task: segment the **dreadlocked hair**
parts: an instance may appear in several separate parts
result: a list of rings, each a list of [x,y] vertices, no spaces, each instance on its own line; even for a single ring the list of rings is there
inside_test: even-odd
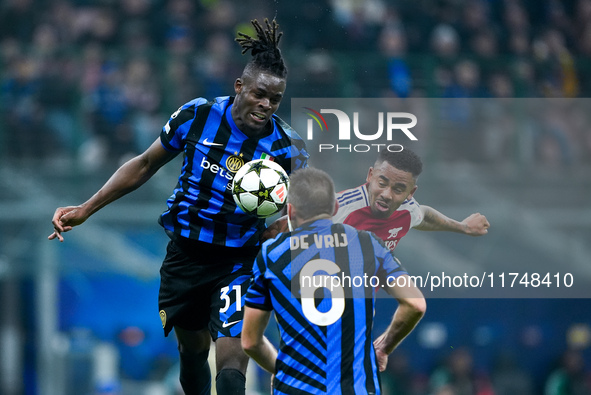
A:
[[[287,69],[278,45],[283,33],[278,31],[279,26],[275,19],[270,23],[266,17],[265,20],[266,30],[256,19],[251,22],[257,34],[256,39],[242,32],[238,32],[239,37],[235,39],[242,46],[242,55],[250,50],[253,58],[248,63],[245,68],[245,71],[255,68],[260,70],[267,71],[281,78],[287,77]]]

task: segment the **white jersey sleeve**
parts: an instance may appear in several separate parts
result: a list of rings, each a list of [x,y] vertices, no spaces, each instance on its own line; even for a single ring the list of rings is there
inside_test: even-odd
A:
[[[333,217],[333,222],[338,223],[343,223],[346,218],[353,212],[357,210],[369,206],[369,198],[365,184],[354,188],[345,190],[338,193],[336,195],[338,206],[337,212]]]
[[[420,206],[417,201],[413,198],[409,199],[411,200],[407,200],[400,206],[399,210],[407,210],[410,214],[411,219],[410,226],[412,228],[418,225],[423,221],[424,217]]]

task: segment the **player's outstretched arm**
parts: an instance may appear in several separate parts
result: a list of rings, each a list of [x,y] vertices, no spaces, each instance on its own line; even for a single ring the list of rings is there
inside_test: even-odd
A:
[[[404,280],[395,282],[395,284],[405,284],[403,287],[396,285],[386,288],[386,291],[391,295],[396,298],[399,304],[395,312],[392,320],[385,332],[374,341],[374,346],[378,362],[378,369],[383,372],[386,368],[388,357],[403,340],[415,327],[424,315],[426,311],[426,302],[422,293],[414,284],[411,278],[407,275],[404,275],[399,278],[406,277]]]
[[[159,168],[176,156],[176,153],[166,151],[162,146],[158,138],[146,151],[125,163],[116,171],[97,193],[96,193],[87,201],[81,205],[64,207],[57,208],[53,216],[52,221],[54,232],[47,238],[50,240],[57,239],[63,242],[64,239],[62,233],[70,231],[73,227],[84,223],[90,216],[103,207],[136,189],[143,184],[154,175]]]
[[[421,205],[421,209],[423,216],[423,221],[418,225],[413,228],[426,231],[448,231],[460,233],[472,236],[479,236],[487,234],[490,224],[484,215],[477,213],[472,214],[460,222],[450,218],[429,206]]]
[[[272,312],[246,306],[244,309],[243,324],[243,328],[241,336],[241,342],[244,352],[256,362],[265,370],[273,374],[275,373],[275,365],[277,358],[277,351],[268,339],[263,335],[268,323]]]

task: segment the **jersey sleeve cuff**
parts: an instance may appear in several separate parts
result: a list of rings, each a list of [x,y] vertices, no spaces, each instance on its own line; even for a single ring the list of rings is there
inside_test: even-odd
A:
[[[270,306],[264,305],[256,303],[251,302],[247,300],[245,302],[245,306],[246,306],[260,310],[268,311],[272,311],[274,309]]]
[[[166,151],[173,152],[178,152],[182,150],[177,148],[176,148],[171,145],[168,141],[162,138],[162,135],[160,138],[160,141],[163,147]]]

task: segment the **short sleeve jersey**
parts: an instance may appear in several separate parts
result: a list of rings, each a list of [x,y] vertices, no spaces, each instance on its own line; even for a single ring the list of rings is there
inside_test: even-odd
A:
[[[389,278],[395,278],[406,273],[392,254],[375,235],[346,225],[333,223],[327,219],[321,219],[267,241],[263,245],[253,267],[254,279],[246,296],[245,305],[267,311],[274,310],[281,335],[274,386],[275,394],[381,394],[378,373],[372,341],[372,330],[375,302],[375,283],[360,285],[358,280],[365,278],[376,278],[385,285]],[[328,261],[334,277],[342,278],[344,300],[342,313],[332,311],[335,301],[329,292],[313,292],[316,299],[313,306],[303,304],[303,286],[307,283],[302,273],[313,274],[311,282],[316,289],[316,283],[326,272],[324,266]],[[332,317],[329,321],[318,322],[318,310]],[[353,286],[349,286],[346,279],[350,279]]]
[[[232,180],[237,170],[245,163],[255,159],[266,158],[275,161],[289,173],[295,169],[307,166],[308,154],[303,140],[291,127],[274,114],[271,120],[272,129],[262,136],[248,137],[238,129],[231,116],[233,97],[220,97],[211,101],[201,98],[194,99],[179,108],[164,126],[160,136],[161,143],[166,150],[174,152],[184,152],[182,170],[175,188],[167,203],[168,209],[161,215],[159,222],[167,230],[178,236],[229,247],[257,246],[266,221],[245,213],[235,204],[231,191]]]
[[[337,201],[339,205],[338,211],[333,218],[333,221],[348,224],[358,229],[363,230],[370,231],[374,233],[383,240],[385,244],[390,250],[394,250],[401,238],[406,235],[411,228],[420,224],[423,220],[423,216],[418,203],[414,198],[407,200],[388,218],[377,218],[372,215],[370,207],[367,183],[355,188],[342,191],[337,194]]]

